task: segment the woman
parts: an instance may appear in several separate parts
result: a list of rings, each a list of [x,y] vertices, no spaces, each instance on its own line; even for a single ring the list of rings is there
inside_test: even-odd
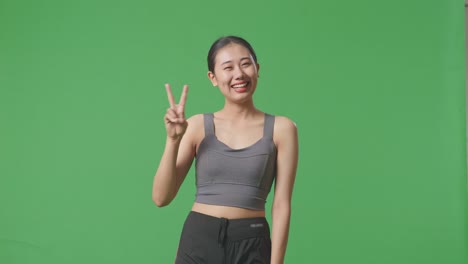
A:
[[[165,149],[154,179],[153,190],[153,199],[158,207],[167,205],[174,199],[195,157],[197,191],[196,200],[184,224],[176,259],[176,263],[211,263],[216,264],[283,263],[287,244],[291,209],[291,199],[298,158],[298,147],[297,130],[295,124],[286,117],[274,116],[264,113],[255,107],[253,97],[257,85],[259,66],[254,50],[248,42],[238,37],[231,36],[218,39],[212,45],[208,55],[208,77],[214,86],[217,86],[225,98],[224,108],[215,113],[194,115],[186,121],[184,111],[189,86],[184,86],[180,100],[177,105],[168,83],[166,87],[170,106],[164,117],[167,134]],[[265,218],[265,202],[272,185],[275,180],[272,213],[272,233],[270,238],[269,226]]]

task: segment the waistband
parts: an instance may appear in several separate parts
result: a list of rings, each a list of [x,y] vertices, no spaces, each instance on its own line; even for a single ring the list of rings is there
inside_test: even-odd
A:
[[[192,211],[188,215],[185,225],[190,226],[191,232],[204,236],[210,236],[214,239],[217,239],[218,245],[220,247],[224,247],[225,242],[231,242],[250,238],[261,237],[270,238],[270,232],[269,225],[265,217],[246,218],[238,219],[232,219],[220,218]]]

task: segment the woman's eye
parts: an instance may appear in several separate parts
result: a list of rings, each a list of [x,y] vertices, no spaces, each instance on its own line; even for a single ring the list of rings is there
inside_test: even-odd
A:
[[[251,65],[251,63],[245,63],[241,65],[245,67]]]
[[[230,67],[225,67],[224,70],[232,70],[232,67],[228,66]]]

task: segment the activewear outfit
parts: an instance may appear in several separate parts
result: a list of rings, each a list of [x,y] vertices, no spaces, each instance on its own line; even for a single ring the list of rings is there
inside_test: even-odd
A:
[[[196,202],[207,204],[237,207],[255,210],[264,210],[267,197],[271,189],[276,173],[276,157],[277,151],[273,139],[274,116],[265,113],[263,134],[262,138],[250,146],[240,149],[233,149],[216,138],[212,113],[204,114],[204,120],[205,138],[201,141],[196,158]],[[254,218],[232,219],[219,218],[191,211],[186,219],[182,232],[176,259],[176,264],[254,264],[270,263],[271,245],[269,226],[267,220],[263,217]]]

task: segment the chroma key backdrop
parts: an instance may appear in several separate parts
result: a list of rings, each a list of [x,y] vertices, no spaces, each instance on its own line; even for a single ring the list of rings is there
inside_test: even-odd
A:
[[[460,0],[400,0],[386,1],[364,0],[336,1],[323,0],[257,1],[153,1],[145,0],[123,1],[97,0],[69,1],[47,0],[0,0],[0,264],[38,264],[113,263],[162,264],[173,263],[182,226],[195,198],[195,175],[192,167],[175,200],[168,207],[157,208],[151,199],[152,181],[164,148],[165,136],[163,117],[168,106],[164,83],[171,83],[175,95],[180,95],[184,83],[190,85],[186,108],[187,116],[219,110],[223,105],[223,97],[207,78],[206,56],[211,43],[220,36],[238,35],[248,40],[256,50],[261,68],[255,101],[258,108],[271,114],[288,116],[298,125],[300,157],[293,197],[290,234],[285,264],[467,264],[468,258],[466,151],[464,1]],[[270,193],[266,209],[271,224],[271,202],[274,194]]]

